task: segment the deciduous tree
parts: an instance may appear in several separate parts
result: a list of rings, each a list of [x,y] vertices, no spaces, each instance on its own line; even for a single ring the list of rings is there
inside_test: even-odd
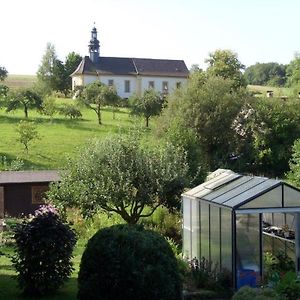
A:
[[[186,183],[187,165],[185,155],[182,150],[169,144],[165,146],[158,146],[152,149],[142,147],[137,136],[116,135],[105,139],[92,142],[82,151],[77,159],[70,161],[66,172],[61,175],[61,182],[52,185],[48,198],[58,204],[65,206],[79,206],[85,216],[93,215],[99,209],[109,213],[117,213],[129,224],[137,223],[139,219],[151,215],[160,204],[172,208],[180,204],[180,194]]]
[[[40,139],[40,136],[37,130],[37,129],[36,125],[32,122],[24,121],[22,119],[18,125],[16,130],[18,134],[18,138],[17,140],[22,144],[23,144],[26,151],[28,154],[29,148],[29,143],[37,139]]]
[[[18,108],[23,108],[24,112],[26,118],[28,118],[28,110],[34,108],[40,110],[42,107],[43,100],[41,96],[31,89],[20,89],[15,91],[10,91],[7,102],[7,109],[6,109],[8,112],[14,110]]]
[[[1,66],[0,67],[0,81],[4,81],[8,74],[8,72],[5,67]]]
[[[142,96],[140,97],[136,95],[130,98],[129,103],[130,103],[131,111],[132,114],[137,115],[144,116],[145,120],[146,127],[149,127],[149,119],[153,116],[159,115],[162,109],[163,104],[163,100],[161,96],[153,89],[148,89],[150,90],[145,90]]]
[[[238,55],[230,50],[217,50],[214,52],[210,53],[208,58],[204,61],[209,64],[207,70],[208,75],[216,76],[232,80],[232,85],[235,89],[246,86],[246,82],[243,75],[242,71],[245,67],[238,59]]]

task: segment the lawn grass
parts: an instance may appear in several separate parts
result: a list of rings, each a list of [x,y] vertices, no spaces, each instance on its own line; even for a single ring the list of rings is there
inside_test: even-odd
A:
[[[8,74],[8,75],[4,82],[2,83],[12,89],[21,88],[30,88],[35,84],[37,80],[36,75],[20,75]]]
[[[34,110],[30,110],[28,120],[35,122],[41,139],[32,142],[29,146],[29,154],[26,153],[22,144],[17,141],[18,135],[16,131],[17,124],[24,119],[24,114],[22,110],[17,110],[13,112],[7,113],[4,109],[0,110],[0,169],[5,169],[5,160],[10,161],[18,158],[24,161],[24,169],[62,169],[67,158],[72,156],[91,139],[96,138],[103,138],[107,136],[121,132],[127,132],[130,128],[143,126],[142,120],[138,118],[134,118],[129,115],[129,111],[125,108],[116,113],[115,119],[113,119],[113,113],[106,107],[102,113],[103,125],[98,125],[95,112],[86,108],[82,108],[81,111],[83,116],[82,119],[75,120],[66,118],[60,115],[55,115],[52,120],[48,117],[40,114]],[[72,102],[72,99],[57,100],[59,102]]]
[[[288,96],[288,97],[292,96],[293,92],[291,88],[279,87],[264,86],[254,85],[248,85],[247,87],[250,91],[259,93],[259,96],[264,97],[266,97],[267,91],[273,91],[273,96],[275,97]]]

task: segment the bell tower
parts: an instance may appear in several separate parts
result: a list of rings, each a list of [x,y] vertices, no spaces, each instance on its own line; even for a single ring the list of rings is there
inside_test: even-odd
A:
[[[89,48],[90,58],[93,63],[98,63],[99,61],[100,52],[99,54],[100,47],[99,41],[97,38],[97,30],[94,23],[94,26],[91,32],[91,37],[89,45]]]

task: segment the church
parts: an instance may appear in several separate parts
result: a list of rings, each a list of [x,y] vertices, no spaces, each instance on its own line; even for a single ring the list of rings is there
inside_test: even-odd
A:
[[[97,38],[97,29],[94,27],[91,32],[91,37],[89,45],[89,56],[85,56],[80,63],[75,71],[71,74],[72,80],[72,89],[75,90],[77,86],[84,86],[97,80],[109,86],[113,86],[116,90],[118,95],[123,98],[128,98],[134,94],[140,95],[146,90],[152,88],[161,93],[166,95],[185,84],[189,75],[189,72],[184,61],[182,60],[157,59],[141,58],[117,57],[104,57],[100,55],[100,44]]]

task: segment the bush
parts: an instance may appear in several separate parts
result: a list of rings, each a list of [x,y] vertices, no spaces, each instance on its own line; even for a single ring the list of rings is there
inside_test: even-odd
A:
[[[132,225],[116,225],[111,227],[99,230],[89,241],[82,257],[78,279],[78,284],[79,288],[78,295],[78,299],[99,299],[108,300],[113,299],[150,300],[157,299],[172,300],[181,299],[181,280],[179,274],[176,260],[172,251],[166,240],[156,232],[145,230],[142,226]]]
[[[237,291],[232,298],[232,300],[277,300],[282,299],[275,291],[269,288],[252,288],[248,286],[244,286]]]
[[[66,224],[60,218],[55,208],[51,206],[41,206],[41,208],[35,212],[35,216],[31,220],[26,220],[22,223],[16,226],[14,235],[16,242],[15,254],[13,259],[13,263],[18,274],[17,278],[19,286],[25,295],[34,296],[40,296],[51,293],[58,289],[71,274],[73,270],[71,260],[73,248],[76,242],[76,237],[74,231]]]
[[[59,112],[60,114],[66,116],[64,117],[69,117],[71,119],[77,119],[82,117],[82,115],[80,111],[75,105],[71,104],[66,104],[61,107],[60,106]]]

